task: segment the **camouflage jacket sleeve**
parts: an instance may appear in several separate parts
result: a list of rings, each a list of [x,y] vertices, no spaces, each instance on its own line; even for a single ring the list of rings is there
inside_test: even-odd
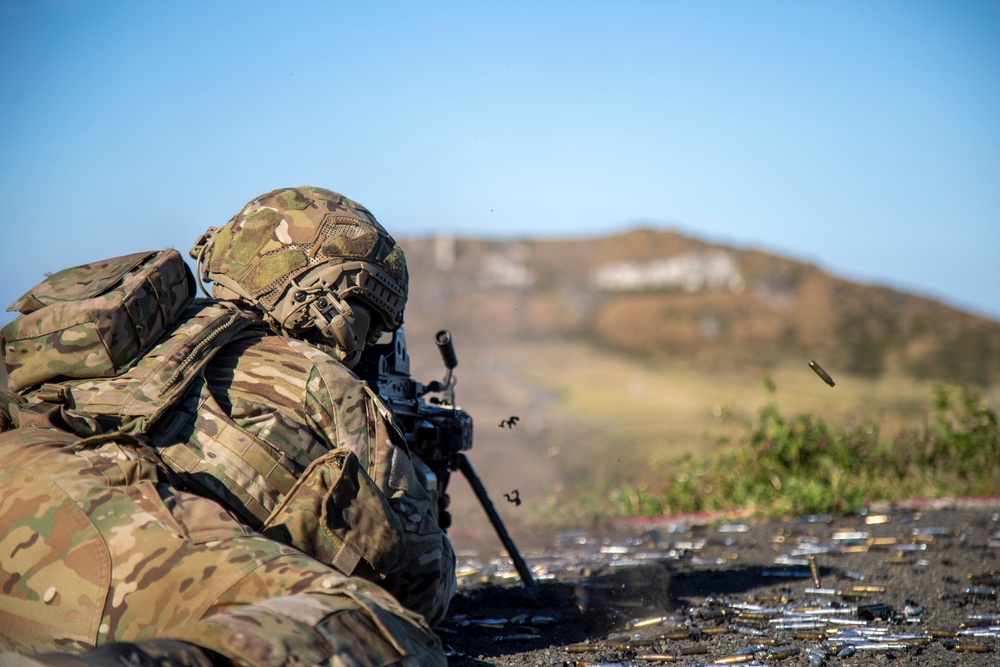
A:
[[[205,374],[212,392],[237,426],[278,449],[301,472],[295,489],[284,497],[263,528],[264,533],[298,548],[346,573],[376,580],[406,606],[424,615],[433,624],[443,618],[455,588],[454,555],[449,541],[435,521],[428,494],[420,482],[391,413],[371,390],[345,367],[322,350],[304,342],[276,336],[262,336],[223,349]]]

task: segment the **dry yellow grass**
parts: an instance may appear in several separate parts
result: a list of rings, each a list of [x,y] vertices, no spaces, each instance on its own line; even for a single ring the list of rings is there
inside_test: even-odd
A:
[[[458,400],[476,419],[476,443],[470,455],[504,520],[524,535],[549,521],[573,520],[581,489],[597,491],[619,480],[650,490],[665,489],[675,465],[684,454],[707,455],[720,448],[719,439],[741,437],[762,406],[775,401],[784,414],[811,413],[833,425],[876,423],[883,433],[901,428],[918,429],[924,425],[931,403],[933,385],[890,374],[879,380],[854,378],[825,363],[837,386],[829,388],[808,366],[809,359],[791,359],[767,373],[777,390],[768,392],[761,370],[708,371],[688,362],[645,361],[633,356],[595,353],[595,348],[580,342],[507,342],[476,349],[472,341],[461,340]],[[452,484],[457,534],[490,529],[482,524],[482,513],[461,479]],[[411,340],[416,377],[423,379],[437,375],[435,353],[421,340]],[[498,421],[516,413],[521,419],[516,429],[497,428]],[[505,501],[503,494],[517,489],[524,503],[517,507]]]
[[[871,421],[885,430],[924,425],[933,384],[892,375],[877,380],[843,376],[828,368],[838,384],[830,388],[808,367],[808,359],[790,360],[767,374],[776,388],[773,394],[765,388],[765,375],[758,371],[709,372],[681,362],[644,362],[631,357],[612,355],[595,355],[593,349],[581,344],[536,345],[518,354],[518,370],[529,381],[551,392],[555,398],[551,413],[562,422],[589,423],[600,437],[588,447],[612,447],[617,454],[638,465],[636,477],[646,470],[656,471],[685,454],[706,453],[719,439],[738,436],[763,405],[774,401],[787,413],[811,413],[829,422],[850,425]],[[603,452],[588,451],[575,458],[585,460]]]

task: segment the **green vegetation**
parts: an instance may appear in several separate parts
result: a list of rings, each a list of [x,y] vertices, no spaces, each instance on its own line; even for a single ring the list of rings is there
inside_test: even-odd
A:
[[[744,510],[760,516],[855,512],[869,501],[925,497],[983,496],[996,493],[1000,486],[1000,429],[996,412],[985,406],[975,392],[963,387],[937,387],[934,392],[931,423],[919,430],[903,430],[884,438],[874,422],[852,427],[835,427],[808,413],[787,417],[772,402],[761,408],[744,436],[726,443],[714,453],[704,457],[684,456],[670,485],[662,492],[652,492],[643,485],[617,484],[604,489],[604,516],[643,516],[705,511]],[[591,511],[596,511],[599,503],[590,501]]]

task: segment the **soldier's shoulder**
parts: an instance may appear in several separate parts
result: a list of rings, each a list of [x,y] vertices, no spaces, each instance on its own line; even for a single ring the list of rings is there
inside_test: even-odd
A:
[[[243,339],[228,347],[224,358],[220,360],[242,369],[262,366],[268,368],[271,372],[292,375],[319,376],[331,382],[344,383],[362,383],[355,374],[342,363],[320,347],[305,341],[275,334],[261,332]]]

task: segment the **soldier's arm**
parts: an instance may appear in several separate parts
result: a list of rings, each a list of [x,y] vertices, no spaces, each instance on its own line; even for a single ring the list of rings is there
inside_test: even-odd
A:
[[[392,438],[386,438],[384,446],[389,452],[390,461],[387,482],[387,497],[401,523],[404,539],[404,549],[399,559],[386,575],[383,585],[408,607],[419,610],[433,625],[443,619],[456,588],[455,557],[450,541],[435,520],[431,498],[421,483],[410,458],[398,444],[392,444]]]
[[[313,410],[328,433],[335,434],[339,445],[348,447],[357,455],[367,474],[386,499],[401,529],[401,548],[393,564],[379,573],[380,583],[407,607],[424,615],[433,625],[444,617],[455,590],[455,556],[449,540],[435,520],[430,498],[417,475],[403,438],[388,408],[362,382],[351,379],[355,383],[349,392],[342,386],[329,391],[310,391],[310,400],[314,400]],[[349,396],[353,406],[347,410],[324,404],[334,396]],[[319,384],[310,382],[311,387],[316,388]]]
[[[285,495],[262,529],[266,535],[294,547],[348,575],[357,575],[381,584],[409,608],[436,622],[443,616],[455,588],[454,557],[449,541],[434,519],[428,495],[416,476],[402,437],[390,413],[362,381],[320,349],[302,341],[267,336],[254,344],[225,350],[215,359],[220,371],[206,374],[239,428],[251,431],[304,468],[294,488]]]

